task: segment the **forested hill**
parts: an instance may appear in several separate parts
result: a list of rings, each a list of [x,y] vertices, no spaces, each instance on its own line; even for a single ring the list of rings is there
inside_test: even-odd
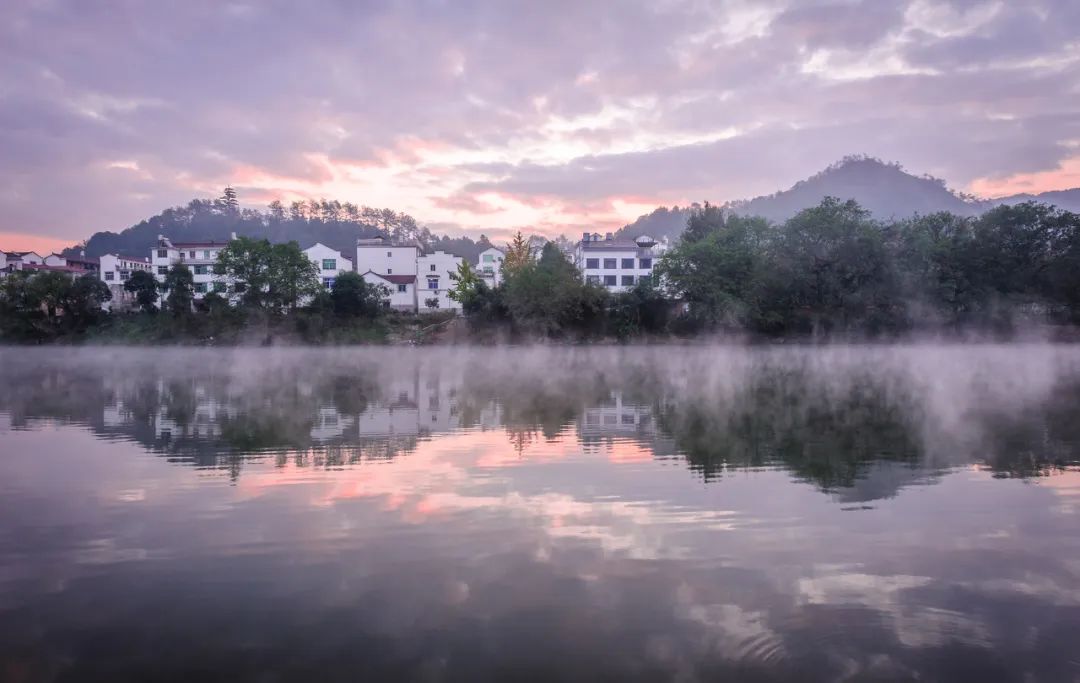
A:
[[[287,207],[275,201],[264,211],[239,208],[236,193],[229,188],[221,198],[213,200],[193,200],[184,206],[171,208],[120,232],[97,232],[85,243],[86,256],[97,257],[109,253],[148,257],[160,234],[176,241],[226,241],[231,233],[278,242],[297,241],[303,249],[318,241],[337,250],[350,258],[354,258],[357,239],[386,233],[396,240],[415,240],[429,250],[444,250],[476,263],[480,252],[492,245],[482,234],[478,240],[434,235],[425,227],[419,226],[411,216],[388,209],[377,209],[324,200],[319,201],[295,202]]]
[[[803,209],[816,206],[828,195],[843,200],[854,199],[875,218],[882,220],[900,219],[944,211],[963,216],[977,215],[997,205],[1034,201],[1052,204],[1069,211],[1080,212],[1080,188],[1032,195],[1026,194],[988,200],[963,195],[948,188],[944,181],[928,176],[912,175],[899,166],[868,157],[848,157],[788,189],[771,195],[727,203],[724,207],[737,214],[761,216],[775,222],[786,220]],[[673,238],[683,232],[691,207],[662,207],[619,230],[622,236],[635,237],[642,234]]]

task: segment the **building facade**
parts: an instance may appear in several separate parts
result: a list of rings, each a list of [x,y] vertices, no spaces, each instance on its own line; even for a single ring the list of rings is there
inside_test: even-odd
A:
[[[502,283],[502,273],[501,275],[502,264],[505,257],[505,252],[495,247],[491,247],[482,252],[479,256],[476,268],[477,273],[489,286],[494,287]]]
[[[449,292],[454,288],[454,279],[462,258],[440,251],[424,255],[418,246],[394,244],[385,237],[358,240],[357,247],[356,268],[369,283],[387,286],[390,292],[386,305],[399,310],[405,310],[407,305],[411,311],[460,310],[460,304],[449,297]]]
[[[116,311],[129,309],[135,305],[135,299],[133,294],[125,290],[124,285],[134,273],[140,271],[152,273],[153,268],[148,258],[140,258],[111,254],[106,254],[99,259],[100,268],[99,277],[109,288],[112,295],[111,301],[104,304],[103,309]]]
[[[319,278],[324,288],[328,290],[332,289],[335,281],[342,274],[353,270],[353,263],[340,252],[320,243],[316,243],[304,250],[305,255],[319,268]]]
[[[632,240],[615,239],[610,232],[604,237],[597,233],[585,233],[575,249],[575,262],[586,282],[603,286],[609,291],[614,293],[627,291],[643,279],[652,277],[654,264],[666,249],[666,245],[644,235]]]
[[[172,242],[169,238],[159,235],[157,245],[152,253],[151,262],[153,273],[159,282],[163,282],[170,268],[181,263],[185,264],[192,272],[194,280],[195,299],[201,299],[212,290],[226,297],[230,286],[228,279],[215,273],[217,258],[221,250],[227,246],[227,242],[208,241],[204,242]],[[236,234],[232,233],[230,240],[236,239]]]

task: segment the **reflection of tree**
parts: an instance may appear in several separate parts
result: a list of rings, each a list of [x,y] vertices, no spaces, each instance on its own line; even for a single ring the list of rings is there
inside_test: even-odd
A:
[[[693,468],[699,470],[707,480],[719,476],[724,469],[781,465],[825,490],[852,486],[869,465],[880,460],[914,463],[920,454],[910,402],[902,395],[888,391],[883,381],[866,375],[851,378],[843,386],[831,385],[799,369],[766,368],[758,370],[729,401],[711,404],[704,400],[667,400],[660,414],[660,427],[671,434]]]

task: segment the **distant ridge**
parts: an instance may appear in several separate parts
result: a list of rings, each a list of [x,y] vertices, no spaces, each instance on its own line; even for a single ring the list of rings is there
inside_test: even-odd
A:
[[[943,180],[927,175],[917,176],[907,172],[900,165],[865,156],[847,157],[788,189],[770,195],[725,203],[724,207],[738,214],[762,216],[772,221],[783,221],[805,208],[817,205],[826,196],[856,200],[875,217],[883,220],[908,218],[913,215],[945,211],[965,216],[976,215],[998,205],[1034,201],[1048,203],[1070,211],[1080,212],[1080,188],[1036,194],[1021,194],[995,199],[980,199],[951,190]],[[646,233],[656,237],[676,238],[682,232],[691,207],[663,207],[643,216],[619,230],[620,236],[631,237]]]

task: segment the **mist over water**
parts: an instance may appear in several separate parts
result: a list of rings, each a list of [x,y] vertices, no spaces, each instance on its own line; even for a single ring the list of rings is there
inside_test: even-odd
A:
[[[716,346],[291,349],[1,349],[6,385],[0,401],[0,672],[14,680],[159,679],[298,680],[716,680],[1074,680],[1080,677],[1080,538],[1080,346],[1033,343],[745,348]]]

